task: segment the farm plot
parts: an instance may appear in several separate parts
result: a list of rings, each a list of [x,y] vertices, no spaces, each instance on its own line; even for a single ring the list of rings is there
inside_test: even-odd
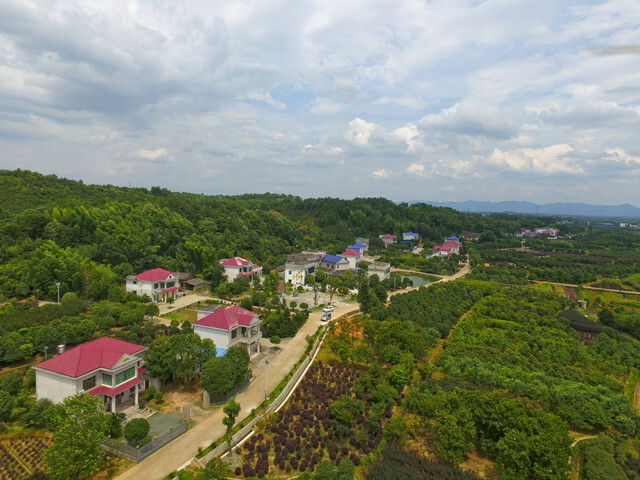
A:
[[[44,470],[43,459],[43,450],[51,444],[50,438],[31,435],[21,435],[15,436],[0,437],[0,480],[19,480],[29,478],[39,478],[38,475]]]
[[[392,417],[391,403],[372,405],[366,398],[360,399],[355,396],[359,379],[363,373],[340,364],[330,365],[318,361],[310,369],[285,408],[269,420],[266,431],[253,436],[239,449],[245,463],[234,470],[237,476],[262,478],[266,475],[289,477],[296,472],[313,471],[319,462],[327,459],[337,466],[343,459],[348,459],[356,466],[360,465],[362,458],[376,448],[382,439],[381,421]]]

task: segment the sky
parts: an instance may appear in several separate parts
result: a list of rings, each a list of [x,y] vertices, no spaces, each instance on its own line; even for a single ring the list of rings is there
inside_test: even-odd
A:
[[[637,0],[420,0],[389,1],[373,0],[128,0],[0,0],[0,168],[33,170],[92,183],[142,187],[161,186],[171,190],[210,194],[281,193],[310,197],[385,197],[396,201],[515,200],[640,205],[640,11]]]

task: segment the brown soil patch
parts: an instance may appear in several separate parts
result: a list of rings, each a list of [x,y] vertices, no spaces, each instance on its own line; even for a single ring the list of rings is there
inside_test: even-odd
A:
[[[202,410],[202,396],[203,390],[198,386],[196,380],[192,384],[188,385],[181,384],[174,388],[165,388],[165,395],[163,403],[159,407],[160,411],[164,412],[168,412],[177,410],[181,411],[184,404],[191,404],[191,418],[196,421],[203,419],[209,416],[209,410]]]

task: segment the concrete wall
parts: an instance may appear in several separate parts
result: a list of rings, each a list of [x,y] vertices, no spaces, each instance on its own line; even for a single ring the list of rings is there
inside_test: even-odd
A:
[[[230,333],[226,331],[211,328],[198,325],[193,325],[194,329],[194,333],[198,335],[203,339],[211,339],[217,348],[219,348],[227,350],[229,347],[231,342],[230,337]],[[238,332],[238,336],[240,336],[240,332]],[[234,339],[234,343],[238,340]]]
[[[80,381],[80,388],[77,387],[77,379],[71,378],[66,376],[43,370],[36,370],[36,399],[46,398],[50,400],[54,403],[62,403],[66,397],[77,394],[81,387],[82,383]]]

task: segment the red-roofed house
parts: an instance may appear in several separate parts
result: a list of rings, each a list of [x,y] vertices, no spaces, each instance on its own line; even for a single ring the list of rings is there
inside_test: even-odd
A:
[[[233,282],[237,277],[248,276],[253,279],[255,275],[262,276],[262,267],[254,264],[249,260],[237,256],[226,260],[221,260],[220,263],[225,269],[225,274],[229,283]]]
[[[126,291],[131,291],[140,296],[147,294],[154,303],[163,302],[170,298],[176,298],[178,290],[180,286],[178,273],[170,272],[161,268],[157,268],[147,271],[135,276],[126,276]]]
[[[385,245],[385,247],[397,243],[397,237],[396,235],[388,234],[383,234],[385,235],[380,235],[379,237]]]
[[[194,332],[204,339],[208,338],[212,340],[217,347],[226,350],[230,347],[239,344],[245,345],[251,357],[260,352],[260,339],[262,336],[260,328],[260,315],[235,305],[232,305],[227,307],[219,309],[193,322]]]
[[[107,337],[103,337],[80,345],[43,362],[33,367],[36,373],[36,399],[46,398],[55,403],[60,403],[67,397],[84,393],[99,396],[108,410],[114,412],[123,403],[133,399],[135,405],[138,405],[138,395],[145,385],[142,376],[144,370],[143,363],[146,347]]]
[[[338,256],[346,259],[349,263],[349,269],[356,269],[358,265],[362,262],[363,258],[361,253],[351,249],[349,249],[344,252]]]

